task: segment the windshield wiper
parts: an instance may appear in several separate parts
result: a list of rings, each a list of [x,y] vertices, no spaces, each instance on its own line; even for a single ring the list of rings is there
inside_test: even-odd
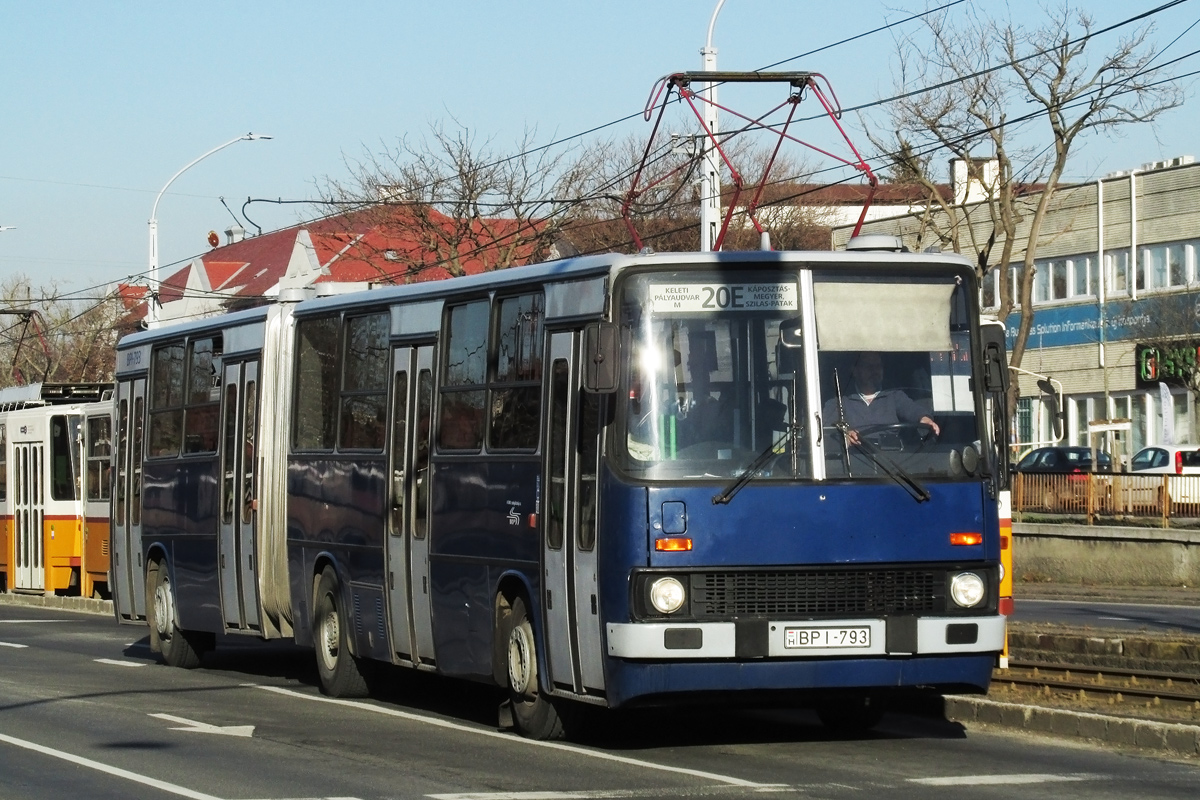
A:
[[[767,446],[726,489],[712,497],[712,504],[728,504],[733,498],[744,486],[748,484],[776,452],[777,448],[801,426],[793,426],[793,428],[786,431],[776,440]]]
[[[834,425],[842,434],[845,441],[857,447],[870,457],[877,467],[899,484],[918,502],[925,502],[931,500],[931,495],[928,490],[904,469],[886,456],[876,447],[858,437],[852,440],[849,435],[851,431],[848,423],[843,419]]]

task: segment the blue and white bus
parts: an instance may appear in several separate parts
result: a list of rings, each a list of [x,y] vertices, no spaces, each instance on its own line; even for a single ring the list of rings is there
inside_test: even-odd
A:
[[[398,665],[507,686],[511,719],[525,736],[556,738],[583,707],[761,700],[809,703],[835,728],[868,727],[895,691],[984,692],[1004,639],[996,498],[1004,466],[985,404],[1003,395],[1004,358],[981,344],[974,268],[958,256],[854,248],[848,251],[599,255],[448,280],[294,301],[127,336],[118,346],[112,585],[119,621],[149,623],[152,645],[170,665],[195,666],[219,636],[287,637],[314,648],[323,691],[340,696],[364,694],[379,664]],[[854,425],[848,409],[866,395],[910,410],[896,419]],[[883,389],[858,384],[854,374],[865,353],[880,364]]]

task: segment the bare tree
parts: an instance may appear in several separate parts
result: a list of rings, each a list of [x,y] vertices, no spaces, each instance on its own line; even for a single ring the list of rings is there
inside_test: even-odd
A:
[[[56,284],[36,288],[24,275],[15,275],[0,284],[0,359],[12,367],[0,376],[0,387],[39,382],[111,382],[115,365],[116,321],[122,310],[120,303],[113,297],[96,300],[65,300]]]
[[[376,269],[379,281],[397,283],[426,279],[431,269],[450,277],[547,259],[571,216],[559,200],[577,197],[585,165],[568,149],[551,150],[534,146],[535,131],[527,130],[512,154],[504,155],[463,125],[448,127],[439,123],[432,126],[428,138],[415,141],[403,138],[395,145],[346,164],[351,175],[348,180],[325,179],[328,199],[324,207],[333,215],[332,225],[340,221],[359,232],[369,229],[376,235],[358,238],[345,256],[357,258]]]
[[[931,88],[902,98],[888,106],[895,141],[872,140],[877,147],[893,154],[893,172],[928,189],[927,228],[943,243],[974,257],[981,275],[998,268],[1000,319],[1020,306],[1020,323],[1009,360],[1016,367],[1021,363],[1033,321],[1032,293],[1038,244],[1043,238],[1043,225],[1078,137],[1095,132],[1116,132],[1125,124],[1152,121],[1183,102],[1180,90],[1151,68],[1160,53],[1150,38],[1152,26],[1138,28],[1101,53],[1091,17],[1066,2],[1048,10],[1039,28],[990,18],[973,6],[965,19],[952,25],[948,13],[924,17],[924,32],[899,43],[898,87],[921,85]],[[948,153],[964,160],[970,178],[985,191],[983,201],[967,205],[939,194],[930,169],[933,156]],[[1011,286],[1009,266],[1018,259],[1017,286]],[[981,167],[994,158],[994,175],[986,175]]]

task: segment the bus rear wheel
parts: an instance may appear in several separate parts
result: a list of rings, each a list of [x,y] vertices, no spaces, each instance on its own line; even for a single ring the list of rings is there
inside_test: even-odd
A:
[[[157,649],[161,654],[165,663],[171,666],[192,670],[200,665],[201,655],[207,648],[203,646],[203,634],[180,630],[177,626],[177,615],[175,599],[166,564],[161,562],[157,564],[152,601],[152,649]]]
[[[539,666],[532,624],[523,597],[513,599],[509,620],[507,640],[507,681],[513,721],[521,734],[534,740],[550,740],[564,738],[564,727],[557,710],[551,701],[539,691]]]
[[[334,697],[364,697],[369,693],[366,678],[361,662],[351,654],[348,645],[348,621],[345,617],[340,598],[339,585],[334,568],[326,566],[320,577],[315,602],[314,634],[318,672],[322,690],[328,695]]]

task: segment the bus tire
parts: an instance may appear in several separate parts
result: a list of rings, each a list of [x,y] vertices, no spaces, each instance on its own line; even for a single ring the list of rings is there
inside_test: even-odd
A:
[[[333,567],[327,565],[321,575],[314,604],[314,639],[319,680],[323,693],[333,697],[364,697],[368,695],[367,681],[360,661],[349,652],[348,641],[349,623],[342,608],[338,581]]]
[[[196,646],[203,638],[200,634],[179,630],[177,623],[176,603],[166,564],[160,562],[157,566],[151,608],[152,617],[150,624],[161,655],[165,663],[171,666],[187,669],[194,669],[200,665],[201,656],[204,648]]]
[[[869,695],[844,695],[819,703],[816,707],[817,716],[828,731],[839,737],[854,737],[863,735],[879,724],[885,711],[883,703]]]
[[[507,682],[513,722],[520,733],[528,738],[538,740],[552,740],[564,738],[564,725],[552,701],[541,693],[539,683],[540,672],[533,628],[523,597],[518,596],[513,600],[507,628]]]

